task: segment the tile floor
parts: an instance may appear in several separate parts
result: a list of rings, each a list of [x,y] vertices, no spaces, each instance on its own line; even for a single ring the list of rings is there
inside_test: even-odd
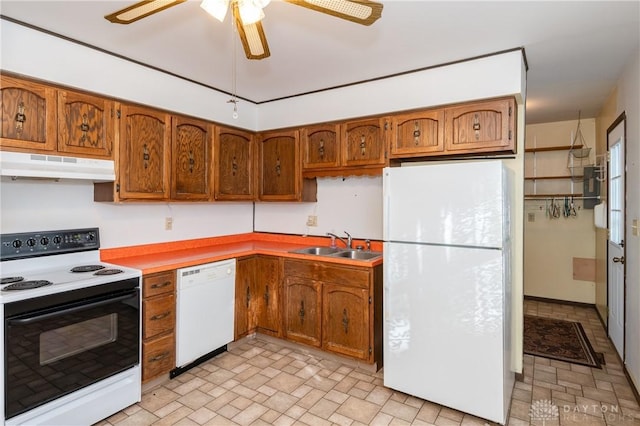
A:
[[[259,337],[246,341],[223,354],[158,387],[144,393],[142,401],[100,422],[96,426],[119,425],[313,425],[484,425],[488,423],[481,419],[385,388],[381,372],[374,373],[276,341]],[[640,409],[594,309],[526,300],[524,308],[527,314],[580,321],[596,351],[605,352],[606,364],[601,370],[533,356],[525,355],[524,382],[517,382],[512,397],[509,425],[640,425]]]

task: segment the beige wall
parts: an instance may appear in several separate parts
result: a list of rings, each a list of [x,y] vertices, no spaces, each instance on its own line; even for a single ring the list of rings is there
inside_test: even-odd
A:
[[[601,318],[606,325],[608,317],[607,306],[607,229],[596,229],[596,236],[595,240],[596,252],[596,268],[595,301],[596,307]],[[607,152],[606,139],[607,129],[616,118],[618,114],[616,110],[617,102],[617,90],[614,90],[605,103],[600,113],[596,119],[596,155],[602,155]],[[604,184],[601,189],[601,199],[607,201],[607,188]]]
[[[547,205],[551,202],[550,198],[525,199],[524,295],[585,303],[595,304],[595,275],[590,273],[588,278],[574,279],[574,258],[587,259],[586,263],[592,265],[595,258],[595,228],[593,224],[593,209],[582,209],[583,204],[581,200],[575,200],[577,216],[552,219],[546,215]],[[535,181],[527,180],[525,186],[525,194],[551,194],[582,193],[582,182],[570,179],[571,173],[568,167],[569,150],[544,152],[525,153],[525,173],[526,177],[537,176],[567,176],[567,179],[540,180]],[[578,120],[528,125],[525,131],[525,143],[527,148],[570,145],[576,134]],[[587,163],[591,164],[595,161],[596,119],[582,119],[580,129],[586,145],[592,149]],[[555,198],[560,205],[564,206],[564,198]]]

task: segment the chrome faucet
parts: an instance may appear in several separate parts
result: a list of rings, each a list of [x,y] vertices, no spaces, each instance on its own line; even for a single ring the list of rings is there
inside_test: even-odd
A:
[[[340,237],[333,233],[329,232],[327,232],[327,236],[332,236],[341,241],[345,246],[347,248],[351,249],[352,247],[352,237],[348,232],[344,231],[347,237],[347,240],[343,239],[345,238]]]

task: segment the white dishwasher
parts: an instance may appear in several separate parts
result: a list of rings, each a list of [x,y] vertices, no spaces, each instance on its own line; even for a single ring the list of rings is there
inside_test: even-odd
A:
[[[236,259],[231,259],[177,270],[177,278],[176,361],[178,369],[230,343],[234,338],[235,275],[236,269]]]

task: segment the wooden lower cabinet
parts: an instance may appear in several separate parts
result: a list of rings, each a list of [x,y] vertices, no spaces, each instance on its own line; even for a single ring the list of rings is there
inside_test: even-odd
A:
[[[235,290],[235,307],[234,338],[237,340],[255,330],[255,321],[251,307],[251,299],[254,294],[255,289],[253,285],[253,278],[255,274],[255,257],[250,257],[237,259],[236,267]]]
[[[375,267],[363,267],[340,265],[329,262],[285,259],[283,267],[285,303],[285,337],[290,340],[315,346],[331,352],[361,360],[368,363],[377,363],[378,368],[382,366],[382,264]]]
[[[322,293],[321,289],[322,283],[318,281],[304,277],[291,276],[287,276],[285,271],[285,304],[286,308],[285,315],[285,334],[287,339],[317,347],[321,347],[321,325]]]
[[[281,337],[281,305],[280,300],[281,272],[281,261],[279,257],[259,255],[237,259],[236,276],[235,314],[234,336],[236,340],[255,331],[259,331],[277,337]]]
[[[175,271],[169,271],[143,276],[143,287],[142,316],[143,320],[142,331],[142,379],[143,383],[167,373],[175,367],[175,324],[176,318]]]
[[[370,327],[369,312],[369,289],[330,283],[324,283],[323,288],[323,318],[322,323],[323,337],[322,341],[323,347],[327,350],[363,360],[369,360],[369,332]]]
[[[281,336],[280,303],[280,280],[281,261],[278,257],[258,255],[255,260],[255,275],[254,280],[255,288],[254,292],[255,296],[254,301],[256,324],[257,330],[272,335],[277,336]]]

